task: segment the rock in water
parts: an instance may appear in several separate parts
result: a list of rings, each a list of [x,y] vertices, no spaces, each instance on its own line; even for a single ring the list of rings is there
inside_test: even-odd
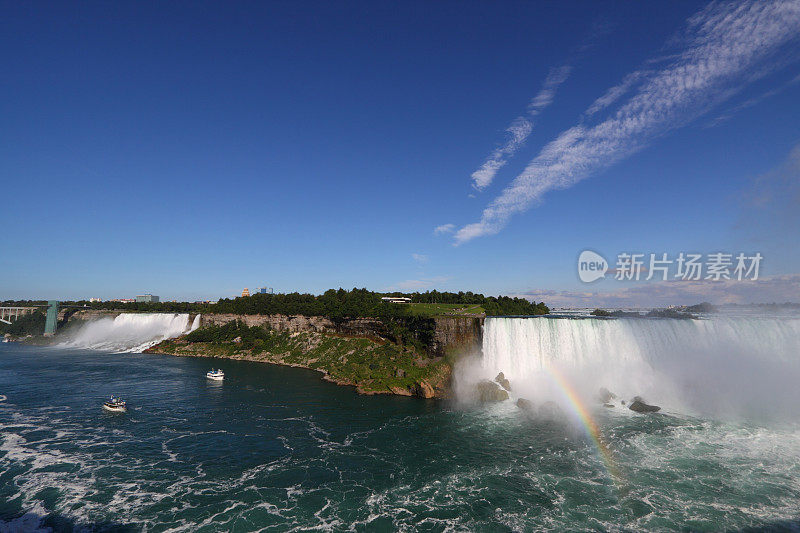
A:
[[[644,402],[641,398],[637,396],[632,401],[629,407],[633,411],[641,413],[656,412],[662,409],[658,406],[650,405]]]
[[[432,398],[435,396],[435,392],[432,386],[426,381],[422,380],[415,385],[414,390],[414,394],[419,397],[424,398]]]
[[[501,372],[496,376],[495,381],[498,383],[507,391],[511,391],[511,388],[510,383],[505,377],[503,372]]]
[[[524,398],[519,398],[516,403],[517,407],[525,411],[530,412],[534,412],[534,405],[531,401]]]
[[[547,401],[539,407],[538,414],[539,417],[545,420],[554,421],[562,421],[566,418],[563,411],[559,405],[551,401]]]
[[[601,403],[606,404],[611,402],[611,400],[615,399],[616,395],[604,387],[600,387],[598,395],[598,401]]]
[[[502,389],[497,383],[489,380],[482,380],[476,384],[474,390],[474,397],[477,401],[482,403],[491,402],[497,402],[507,400],[509,396],[507,391]]]

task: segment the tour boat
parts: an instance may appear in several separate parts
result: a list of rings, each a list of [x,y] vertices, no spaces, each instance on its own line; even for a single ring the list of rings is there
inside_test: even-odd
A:
[[[127,412],[126,402],[119,398],[116,398],[112,395],[109,401],[104,402],[103,409],[112,412]]]
[[[207,371],[206,377],[209,379],[218,381],[222,381],[224,378],[224,372],[220,369],[216,369],[218,370],[212,370],[208,372]]]

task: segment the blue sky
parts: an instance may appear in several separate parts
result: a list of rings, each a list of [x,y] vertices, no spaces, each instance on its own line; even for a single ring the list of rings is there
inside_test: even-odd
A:
[[[592,2],[214,3],[1,3],[0,34],[3,76],[0,86],[0,171],[5,219],[0,238],[0,298],[111,298],[151,292],[167,299],[209,299],[264,285],[283,291],[320,292],[331,287],[416,290],[436,289],[524,295],[561,305],[694,303],[706,297],[717,301],[800,300],[799,230],[800,122],[800,1],[707,4],[694,2],[604,4]],[[605,279],[588,286],[577,279],[576,259],[588,247],[611,260],[620,252],[761,252],[764,256],[759,283],[632,283]]]

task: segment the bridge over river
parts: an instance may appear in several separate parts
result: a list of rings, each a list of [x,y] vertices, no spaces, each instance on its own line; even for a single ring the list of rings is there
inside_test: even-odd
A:
[[[46,307],[46,318],[44,336],[51,336],[55,334],[57,326],[59,307],[60,302],[55,300],[50,300],[47,304],[33,305],[24,307],[12,306],[4,306],[0,307],[0,322],[7,324],[11,324],[20,317]],[[74,305],[66,307],[83,307]]]

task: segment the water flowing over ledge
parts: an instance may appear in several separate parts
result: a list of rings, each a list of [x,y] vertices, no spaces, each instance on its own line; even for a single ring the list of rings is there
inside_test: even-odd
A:
[[[124,313],[112,318],[103,318],[91,321],[78,327],[77,331],[69,333],[69,338],[58,346],[70,348],[82,348],[115,352],[141,352],[162,341],[182,335],[198,328],[201,320],[201,315],[196,315],[191,323],[189,314],[147,313]]]
[[[745,414],[765,414],[797,417],[791,406],[800,403],[800,393],[796,384],[800,378],[800,318],[752,317],[716,317],[704,320],[638,319],[486,318],[480,374],[489,379],[502,370],[520,392],[536,396],[554,392],[547,371],[554,368],[563,373],[589,400],[601,385],[628,397],[640,395],[682,411]]]

